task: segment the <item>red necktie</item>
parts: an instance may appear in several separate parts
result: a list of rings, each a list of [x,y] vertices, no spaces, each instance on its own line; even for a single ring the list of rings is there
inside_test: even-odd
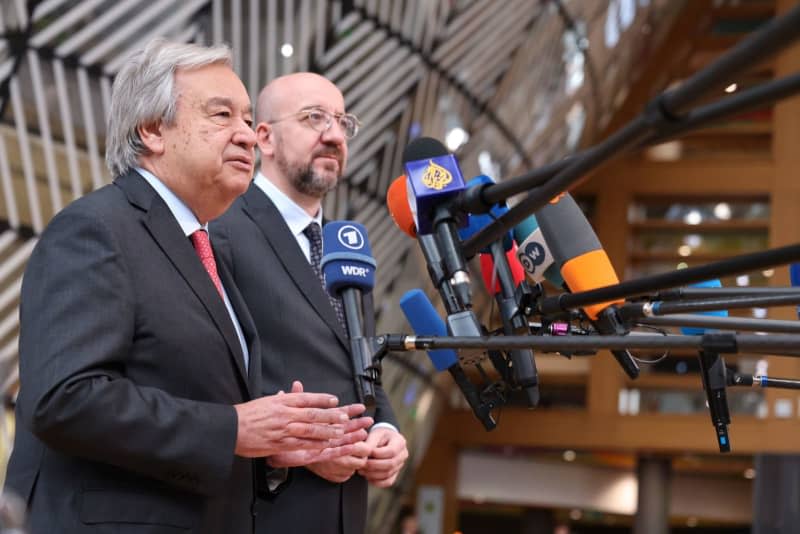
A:
[[[221,281],[218,274],[216,265],[208,234],[204,229],[200,229],[191,234],[190,238],[199,257],[205,269],[208,273],[212,281],[216,287],[220,295],[224,299]]]

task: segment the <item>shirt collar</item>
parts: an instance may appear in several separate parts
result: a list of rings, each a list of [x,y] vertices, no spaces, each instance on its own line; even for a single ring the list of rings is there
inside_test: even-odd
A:
[[[176,219],[186,236],[189,236],[196,231],[201,228],[208,231],[207,224],[201,225],[197,218],[184,202],[176,195],[158,178],[150,172],[140,167],[134,169],[155,189],[158,194],[167,205],[170,211]]]
[[[307,212],[284,193],[259,171],[254,178],[255,185],[261,189],[275,205],[278,210],[287,224],[292,234],[296,236],[302,234],[304,229],[312,222],[316,222],[322,228],[322,207],[315,217],[311,217]]]

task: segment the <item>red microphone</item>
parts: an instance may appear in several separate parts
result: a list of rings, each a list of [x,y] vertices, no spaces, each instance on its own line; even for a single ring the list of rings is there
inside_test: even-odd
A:
[[[486,289],[493,295],[500,293],[501,289],[494,267],[494,262],[491,254],[485,253],[480,253],[480,260],[481,272]],[[517,250],[517,246],[514,242],[511,249],[506,254],[513,277],[515,286],[518,286],[526,277],[524,269],[520,263],[516,254]],[[492,287],[492,281],[494,281],[494,285]]]

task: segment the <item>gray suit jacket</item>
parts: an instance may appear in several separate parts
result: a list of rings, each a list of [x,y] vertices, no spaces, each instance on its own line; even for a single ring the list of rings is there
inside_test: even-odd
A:
[[[224,304],[190,243],[165,203],[140,175],[132,172],[69,205],[52,220],[35,249],[26,268],[21,295],[20,378],[15,445],[7,472],[7,486],[29,502],[32,533],[252,533],[257,469],[253,461],[233,456],[238,424],[233,404],[249,400],[259,392],[260,354],[252,321],[228,272],[220,266],[220,274],[249,343],[250,373],[245,372],[241,347]]]
[[[293,380],[301,380],[306,391],[331,393],[338,396],[341,405],[358,401],[348,341],[324,290],[277,208],[257,186],[252,185],[221,218],[211,224],[212,239],[247,303],[259,333],[262,349],[262,393],[269,394],[289,389]],[[367,482],[357,474],[343,484],[331,483],[302,468],[293,469],[291,483],[274,501],[261,503],[256,522],[258,533],[291,532],[300,534],[359,533],[365,531]],[[394,415],[383,390],[376,387],[377,406],[374,416],[376,422],[384,421],[396,425]]]

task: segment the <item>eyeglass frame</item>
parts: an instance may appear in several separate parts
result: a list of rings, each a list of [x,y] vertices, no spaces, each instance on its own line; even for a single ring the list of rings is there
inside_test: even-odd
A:
[[[264,121],[269,124],[273,124],[293,118],[299,118],[300,121],[308,120],[310,113],[315,111],[323,113],[328,117],[324,130],[317,130],[309,120],[309,125],[313,130],[319,133],[326,133],[332,126],[334,118],[336,120],[346,139],[350,140],[357,135],[362,125],[358,118],[353,113],[339,113],[331,112],[319,106],[314,106],[302,109],[289,115],[272,120]],[[345,117],[352,118],[355,125],[355,131],[352,136],[347,136],[346,130],[341,124],[340,120]],[[305,115],[304,118],[300,116]]]

